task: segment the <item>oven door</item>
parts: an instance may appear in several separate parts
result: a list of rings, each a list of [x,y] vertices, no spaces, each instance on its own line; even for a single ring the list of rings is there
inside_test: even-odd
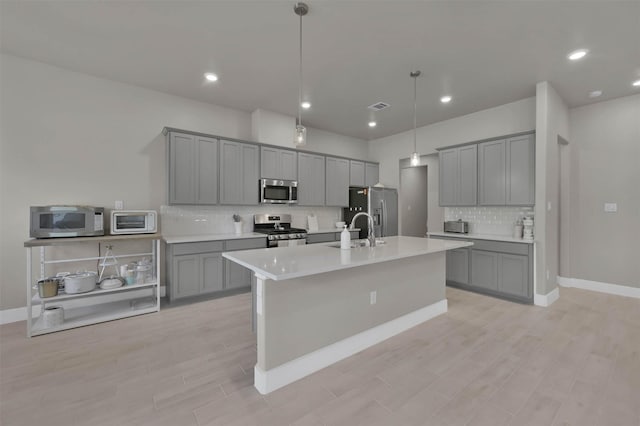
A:
[[[305,245],[306,243],[306,239],[304,238],[298,238],[300,239],[279,240],[277,242],[277,247],[289,247],[301,245]]]

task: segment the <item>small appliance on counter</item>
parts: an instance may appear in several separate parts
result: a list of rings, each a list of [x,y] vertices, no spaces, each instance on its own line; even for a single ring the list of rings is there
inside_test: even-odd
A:
[[[111,213],[111,226],[110,233],[114,235],[153,233],[157,233],[157,212],[153,210],[113,210]]]
[[[30,207],[30,238],[57,238],[91,236],[104,236],[104,208],[100,207],[84,206],[56,205],[50,206],[34,206]]]
[[[463,221],[460,219],[456,221],[444,221],[444,232],[461,233],[465,234],[469,233],[469,222]]]

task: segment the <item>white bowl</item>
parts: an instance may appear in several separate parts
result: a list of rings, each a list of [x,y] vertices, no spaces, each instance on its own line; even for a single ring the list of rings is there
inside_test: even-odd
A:
[[[346,223],[344,221],[340,221],[335,223],[336,228],[342,228],[344,227]]]

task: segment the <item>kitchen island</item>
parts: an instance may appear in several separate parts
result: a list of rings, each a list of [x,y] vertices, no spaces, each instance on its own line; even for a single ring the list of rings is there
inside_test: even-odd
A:
[[[473,245],[467,242],[408,237],[388,237],[376,247],[364,247],[342,250],[334,243],[252,250],[224,253],[223,257],[253,271],[256,277],[257,351],[257,363],[255,367],[254,386],[264,395],[447,311],[445,292],[445,251]]]

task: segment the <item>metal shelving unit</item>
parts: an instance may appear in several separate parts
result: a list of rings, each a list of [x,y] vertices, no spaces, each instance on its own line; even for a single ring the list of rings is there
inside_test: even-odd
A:
[[[24,243],[27,253],[27,335],[30,337],[108,321],[160,311],[160,244],[161,236],[157,234],[142,234],[140,235],[129,235],[29,240]],[[104,260],[106,256],[57,259],[46,259],[46,248],[90,242],[94,243],[135,241],[146,240],[150,242],[150,252],[108,256],[117,259],[150,257],[155,275],[152,282],[124,286],[112,289],[96,289],[90,292],[74,294],[59,293],[55,297],[41,298],[33,288],[38,279],[45,278],[47,265],[76,262]],[[45,328],[42,315],[46,306],[53,303],[57,306],[62,306],[64,310],[64,322],[60,326]],[[33,248],[39,248],[40,277],[33,280],[33,260],[32,252]],[[39,306],[39,314],[34,317],[34,309]]]

